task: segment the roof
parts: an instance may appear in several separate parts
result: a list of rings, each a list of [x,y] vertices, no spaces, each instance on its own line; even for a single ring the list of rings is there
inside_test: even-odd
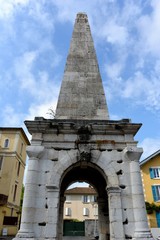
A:
[[[94,195],[92,194],[96,195],[97,193],[94,188],[90,187],[74,187],[76,188],[69,189],[65,191],[65,195],[72,195],[70,194],[77,195],[81,194]]]
[[[149,161],[155,157],[160,154],[160,150],[157,151],[149,156],[149,157],[146,158],[140,162],[140,166],[144,165],[145,163]]]
[[[24,128],[12,127],[0,127],[0,131],[16,131],[14,132],[19,131],[22,133],[22,134],[28,146],[29,144],[30,146],[30,142],[26,134],[23,129]]]

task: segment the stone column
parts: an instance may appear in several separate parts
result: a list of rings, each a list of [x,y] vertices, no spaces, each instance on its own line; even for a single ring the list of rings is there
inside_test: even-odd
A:
[[[61,197],[59,203],[60,204],[59,207],[59,216],[58,227],[59,225],[58,232],[58,240],[62,240],[63,238],[63,213],[64,203],[66,199],[66,197]]]
[[[37,184],[39,169],[39,159],[44,151],[44,147],[42,146],[28,146],[27,149],[27,153],[29,157],[28,164],[28,166],[26,178],[25,190],[23,203],[22,214],[20,230],[18,232],[16,236],[16,238],[25,238],[29,239],[30,238],[34,238],[35,236],[33,228],[34,219],[36,206],[36,194]]]
[[[102,198],[99,198],[97,199],[98,203],[98,224],[99,236],[99,240],[106,240],[106,238],[109,233],[109,218],[108,207],[108,203],[106,200]]]
[[[153,239],[150,231],[148,225],[146,210],[143,190],[141,176],[140,172],[139,159],[142,153],[142,149],[141,148],[133,147],[126,147],[128,148],[124,149],[124,154],[125,152],[126,156],[130,162],[130,168],[131,186],[132,198],[133,206],[133,210],[135,223],[134,238],[132,238],[136,240]]]
[[[108,188],[107,189],[108,194],[109,208],[109,213],[110,231],[110,240],[123,240],[125,239],[123,225],[122,209],[121,198],[121,189],[120,191],[119,187],[110,187]]]
[[[47,187],[48,208],[47,219],[47,223],[45,229],[45,238],[50,239],[54,239],[52,240],[59,239],[58,237],[57,239],[58,233],[58,228],[61,226],[58,226],[58,216],[59,210],[58,212],[59,206],[59,189],[56,187],[58,186],[50,185],[45,186]]]

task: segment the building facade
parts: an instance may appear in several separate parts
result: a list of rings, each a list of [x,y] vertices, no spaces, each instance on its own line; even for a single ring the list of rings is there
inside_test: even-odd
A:
[[[147,209],[147,213],[149,225],[152,228],[160,228],[160,150],[159,150],[146,158],[140,163],[141,173],[143,184],[144,193],[146,204]]]
[[[26,158],[26,146],[30,144],[28,139],[22,128],[0,128],[0,235],[16,235],[19,226],[20,216],[20,200],[24,174]]]
[[[69,189],[65,191],[65,195],[64,193],[66,199],[64,203],[64,219],[67,220],[74,220],[83,221],[87,219],[88,220],[92,220],[97,219],[98,215],[97,192],[91,187],[77,187],[75,188]]]

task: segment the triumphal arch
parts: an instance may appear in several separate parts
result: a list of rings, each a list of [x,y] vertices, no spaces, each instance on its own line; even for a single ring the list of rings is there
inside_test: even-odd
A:
[[[152,239],[147,221],[139,164],[139,159],[142,153],[142,149],[137,147],[137,143],[133,138],[141,126],[139,123],[133,123],[128,119],[123,119],[116,121],[110,120],[101,78],[98,65],[95,51],[87,16],[85,13],[79,13],[76,18],[71,42],[56,110],[56,114],[54,119],[45,119],[41,117],[37,117],[32,121],[24,121],[32,137],[31,146],[28,147],[27,152],[29,157],[21,224],[20,230],[15,238],[17,240],[21,238],[25,240],[40,239],[63,240],[63,216],[64,192],[70,184],[76,181],[84,181],[89,183],[96,189],[98,196],[98,206],[99,240],[117,240],[132,239],[141,240]]]

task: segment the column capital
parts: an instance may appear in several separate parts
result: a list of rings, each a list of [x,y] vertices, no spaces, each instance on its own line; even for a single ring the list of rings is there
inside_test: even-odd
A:
[[[27,154],[29,157],[30,158],[40,158],[41,157],[43,153],[45,148],[43,147],[45,146],[34,146],[30,145],[32,146],[27,146],[26,150]]]
[[[123,151],[123,155],[126,159],[127,157],[127,160],[132,161],[136,161],[138,162],[143,152],[143,150],[144,149],[133,146],[127,146]]]

